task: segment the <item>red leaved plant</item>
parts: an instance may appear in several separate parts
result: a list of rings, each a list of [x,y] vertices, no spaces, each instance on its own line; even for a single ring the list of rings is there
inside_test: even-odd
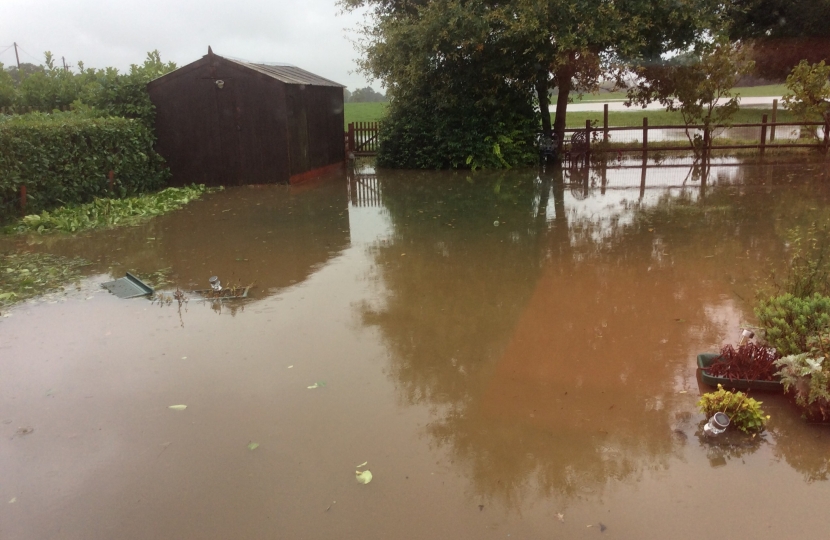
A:
[[[712,376],[723,377],[733,380],[739,379],[748,380],[774,381],[778,380],[775,374],[778,370],[774,362],[781,357],[774,348],[760,346],[754,343],[748,343],[735,348],[729,344],[725,345],[721,350],[721,354],[706,371]]]

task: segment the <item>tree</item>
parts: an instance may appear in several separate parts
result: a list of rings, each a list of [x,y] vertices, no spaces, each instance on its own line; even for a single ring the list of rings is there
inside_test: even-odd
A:
[[[830,125],[830,65],[826,65],[824,61],[811,65],[806,60],[802,60],[787,78],[787,83],[788,92],[782,97],[787,108],[795,114],[800,120],[809,121],[824,120],[826,125]],[[818,133],[813,126],[811,131],[814,136]]]
[[[830,59],[830,0],[732,0],[724,3],[729,27],[729,35],[732,40],[740,40],[750,47],[751,57],[756,63],[756,74],[770,79],[783,80],[802,59],[812,63]]]
[[[3,68],[3,64],[0,62],[0,107],[8,107],[12,105],[16,97],[16,92],[14,80],[10,74]]]
[[[826,65],[824,61],[811,65],[806,60],[802,60],[787,78],[787,85],[788,91],[783,97],[784,102],[790,110],[803,120],[817,120],[830,112],[830,65]]]
[[[355,103],[366,102],[384,102],[388,100],[384,95],[367,86],[368,87],[356,89],[350,96],[349,102]]]
[[[739,106],[738,95],[733,95],[731,90],[739,78],[753,69],[753,62],[749,60],[747,52],[740,44],[732,43],[724,36],[709,44],[701,45],[699,52],[689,52],[660,63],[638,67],[636,73],[639,77],[636,85],[629,90],[629,103],[637,103],[644,106],[653,101],[659,101],[669,111],[679,111],[687,127],[686,134],[696,151],[707,152],[712,143],[712,136],[715,126],[727,125]],[[691,135],[689,125],[703,124],[703,134]]]
[[[642,62],[656,59],[667,50],[682,49],[701,38],[718,13],[715,0],[690,0],[667,2],[640,0],[511,0],[504,2],[488,0],[340,0],[347,9],[369,6],[372,23],[365,28],[360,66],[364,72],[383,81],[389,92],[392,110],[405,95],[405,88],[416,88],[428,80],[437,79],[442,82],[431,93],[435,100],[464,100],[464,93],[475,93],[469,98],[478,103],[508,89],[528,103],[535,101],[541,113],[544,133],[549,135],[552,127],[561,145],[563,140],[568,100],[573,89],[593,90],[601,79],[619,75],[621,61],[635,58]],[[551,127],[548,115],[548,91],[551,86],[558,87],[555,124]],[[475,65],[477,77],[466,72]]]

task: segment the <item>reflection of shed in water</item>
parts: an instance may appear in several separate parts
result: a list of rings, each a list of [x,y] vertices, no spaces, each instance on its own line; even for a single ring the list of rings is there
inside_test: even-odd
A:
[[[318,169],[342,163],[345,158],[344,141],[343,86],[294,66],[249,63],[215,55],[209,48],[207,56],[148,83],[148,90],[156,111],[157,149],[170,166],[175,184],[203,183],[209,185],[229,185],[297,182]]]

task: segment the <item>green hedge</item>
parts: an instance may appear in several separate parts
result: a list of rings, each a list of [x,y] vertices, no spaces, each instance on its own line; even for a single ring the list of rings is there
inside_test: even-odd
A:
[[[37,113],[15,116],[0,116],[0,220],[20,215],[20,187],[25,184],[28,193],[26,213],[31,214],[66,204],[85,203],[102,196],[121,197],[158,189],[164,186],[169,174],[161,157],[153,151],[154,134],[138,120],[111,117],[103,118],[90,113],[67,112],[48,114]],[[113,193],[109,191],[108,172],[114,171]]]

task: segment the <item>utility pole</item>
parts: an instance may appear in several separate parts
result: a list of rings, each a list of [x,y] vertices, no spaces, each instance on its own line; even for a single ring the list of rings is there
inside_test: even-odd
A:
[[[14,42],[14,46],[17,64],[18,72],[19,75],[20,73],[20,64],[18,50],[18,46],[16,42]]]
[[[62,56],[62,60],[64,71],[68,71],[67,65],[66,64],[65,57]]]

